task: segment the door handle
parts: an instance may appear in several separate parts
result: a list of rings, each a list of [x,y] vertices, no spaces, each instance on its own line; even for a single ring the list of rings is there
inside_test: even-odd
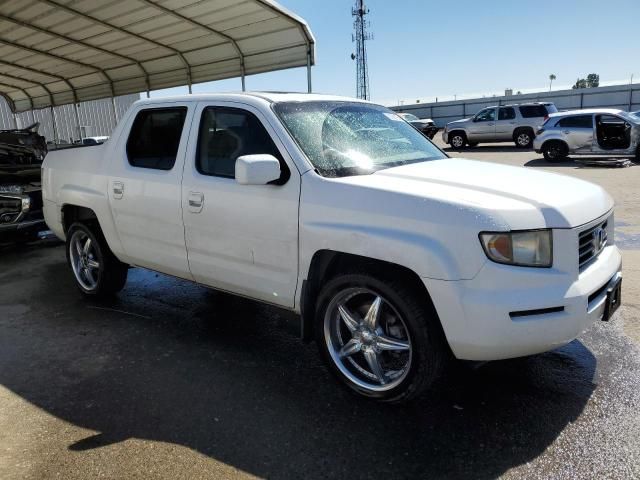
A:
[[[113,182],[112,187],[113,195],[115,199],[122,199],[124,192],[124,184],[123,182],[115,181],[117,182]]]
[[[189,192],[188,199],[188,208],[190,212],[195,213],[199,213],[202,211],[204,202],[204,197],[203,193],[199,192]]]
[[[489,122],[488,125],[488,126],[492,126],[495,124],[493,122]]]
[[[563,130],[563,133],[568,135],[569,133],[570,135],[570,131],[569,130],[565,130],[564,132]]]

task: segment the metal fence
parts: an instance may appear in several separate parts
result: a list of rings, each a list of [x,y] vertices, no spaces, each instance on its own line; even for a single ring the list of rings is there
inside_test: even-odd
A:
[[[58,140],[63,143],[72,143],[79,139],[80,134],[74,109],[74,105],[65,105],[48,109],[34,110],[14,115],[5,100],[0,97],[0,129],[24,128],[36,122],[40,122],[39,133],[45,136],[48,141],[54,141],[52,111],[55,116],[55,125]],[[120,119],[134,101],[141,97],[137,93],[114,98],[115,113],[111,98],[79,103],[78,112],[83,137],[94,136],[109,136],[117,123],[116,119]]]
[[[487,97],[454,101],[427,103],[421,104],[403,105],[391,107],[394,111],[411,113],[421,118],[432,118],[438,127],[442,127],[448,122],[472,116],[482,109],[489,106],[532,102],[553,102],[560,111],[565,110],[589,108],[613,108],[631,111],[640,110],[640,84],[620,85],[583,89],[552,91],[506,96]]]

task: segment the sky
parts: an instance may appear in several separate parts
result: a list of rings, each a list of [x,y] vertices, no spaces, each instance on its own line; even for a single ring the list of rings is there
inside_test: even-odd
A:
[[[634,73],[634,83],[640,82],[640,0],[537,0],[533,1],[477,0],[436,1],[426,0],[368,0],[370,29],[375,39],[367,43],[371,98],[374,102],[390,105],[420,101],[448,100],[503,93],[506,88],[524,92],[549,89],[549,74],[556,74],[553,89],[570,88],[578,77],[583,78],[589,73],[599,73],[601,84],[628,83]],[[312,71],[314,92],[352,96],[356,94],[356,67],[350,56],[355,49],[352,42],[353,20],[351,13],[352,0],[279,0],[280,4],[304,18],[316,37],[316,63]],[[306,91],[306,68],[300,68],[246,77],[247,90]],[[231,79],[195,85],[193,92],[240,91],[240,79]],[[152,92],[152,97],[186,93],[186,87]]]

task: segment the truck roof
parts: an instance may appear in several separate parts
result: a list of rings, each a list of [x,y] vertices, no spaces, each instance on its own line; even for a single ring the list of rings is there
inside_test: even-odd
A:
[[[147,104],[151,105],[159,103],[182,101],[217,101],[261,100],[270,103],[290,101],[297,102],[322,101],[344,101],[370,103],[364,100],[348,97],[324,94],[287,92],[240,92],[218,93],[202,93],[144,99],[137,101],[136,104]]]

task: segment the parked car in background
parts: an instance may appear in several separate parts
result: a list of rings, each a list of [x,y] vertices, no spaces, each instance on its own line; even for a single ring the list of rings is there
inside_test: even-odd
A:
[[[108,140],[110,136],[95,136],[91,137],[84,137],[82,141],[83,146],[84,145],[96,145],[101,144]]]
[[[549,118],[538,131],[534,143],[534,148],[537,153],[542,153],[545,159],[551,162],[563,161],[568,155],[606,155],[612,157],[634,157],[640,161],[640,116],[635,113],[631,113],[616,109],[588,109],[586,110],[576,110],[553,114]]]
[[[68,264],[79,290],[87,297],[111,295],[125,287],[129,265],[147,268],[291,310],[301,315],[301,337],[315,340],[329,369],[347,386],[361,395],[385,401],[403,401],[422,393],[435,381],[450,355],[466,360],[494,360],[541,353],[569,343],[595,320],[608,320],[620,303],[621,254],[613,243],[613,200],[602,188],[584,181],[539,170],[451,158],[388,108],[353,99],[321,95],[259,92],[157,98],[137,101],[122,119],[109,142],[94,147],[57,150],[48,154],[43,166],[45,216],[50,229],[65,242]]]
[[[398,113],[399,116],[412,125],[428,137],[428,138],[433,139],[439,129],[435,124],[435,122],[431,119],[420,119],[416,116],[412,114],[408,113]]]
[[[46,229],[42,209],[41,176],[41,166],[44,158],[47,153],[47,145],[44,137],[38,134],[39,123],[36,123],[26,128],[0,131],[0,242],[10,241],[31,240],[36,239],[38,232]]]
[[[472,147],[482,143],[507,142],[513,141],[518,148],[531,148],[535,136],[535,132],[551,114],[558,111],[553,103],[546,102],[544,103],[531,103],[488,107],[481,110],[473,117],[450,122],[444,128],[442,137],[444,142],[449,144],[452,148],[459,149],[467,145]]]

